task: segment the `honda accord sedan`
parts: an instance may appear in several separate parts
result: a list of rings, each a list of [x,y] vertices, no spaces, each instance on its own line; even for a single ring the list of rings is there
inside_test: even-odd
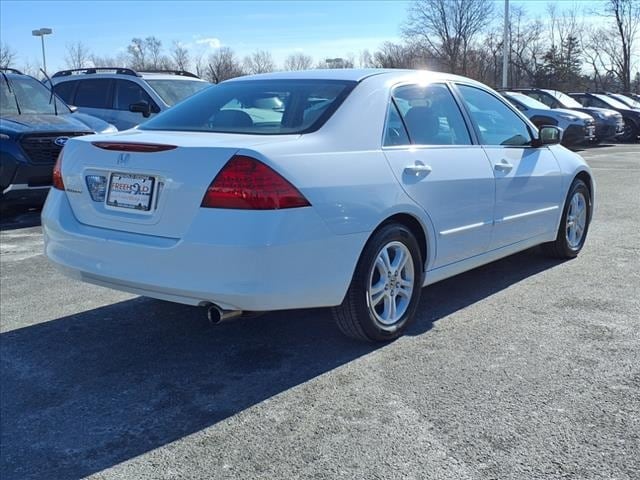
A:
[[[541,243],[548,254],[565,259],[575,257],[583,248],[592,214],[595,188],[589,168],[580,156],[559,145],[562,131],[553,126],[538,129],[495,91],[468,78],[425,71],[373,70],[316,70],[241,77],[201,92],[134,129],[120,133],[70,139],[57,159],[53,186],[42,214],[46,255],[71,276],[87,282],[160,299],[208,308],[215,321],[247,312],[331,306],[338,326],[346,335],[366,341],[387,341],[402,335],[416,314],[422,287]]]

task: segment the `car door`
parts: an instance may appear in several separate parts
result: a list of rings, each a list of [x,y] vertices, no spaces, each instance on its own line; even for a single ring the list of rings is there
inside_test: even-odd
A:
[[[492,169],[481,147],[473,144],[472,138],[458,105],[447,85],[442,82],[424,85],[401,85],[393,89],[386,122],[383,151],[396,177],[407,194],[427,212],[436,231],[435,260],[431,267],[436,268],[484,253],[488,248],[491,237],[495,183]]]
[[[113,100],[113,124],[120,130],[130,129],[148,120],[154,114],[145,118],[141,112],[130,112],[130,105],[144,101],[149,104],[151,112],[158,112],[159,108],[147,93],[136,83],[129,80],[116,79],[115,82]]]
[[[504,102],[491,92],[471,85],[457,84],[457,89],[468,112],[477,135],[491,163],[496,182],[494,225],[490,249],[496,249],[541,235],[555,230],[562,205],[562,178],[558,162],[548,147],[532,147],[534,137],[529,125]]]

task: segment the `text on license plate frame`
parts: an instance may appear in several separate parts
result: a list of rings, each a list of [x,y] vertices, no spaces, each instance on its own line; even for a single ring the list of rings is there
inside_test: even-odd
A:
[[[152,175],[117,172],[111,172],[105,201],[105,207],[109,209],[129,211],[150,214],[152,210],[157,182],[157,178]],[[129,194],[130,195],[139,195],[147,198],[146,206],[141,202],[136,205],[131,201],[127,202],[122,200],[123,196],[128,193],[124,191],[120,192],[114,192],[114,178],[121,182],[124,181],[121,185],[131,185],[135,184],[137,180],[142,180],[142,184],[150,180],[150,185],[147,186],[148,190],[148,194]],[[112,197],[120,197],[120,201]]]

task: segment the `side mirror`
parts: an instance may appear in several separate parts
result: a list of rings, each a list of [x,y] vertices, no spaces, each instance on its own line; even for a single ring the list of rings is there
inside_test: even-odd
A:
[[[539,147],[545,145],[559,144],[562,139],[563,130],[555,126],[541,126],[539,129],[539,134],[538,138],[534,140],[533,145],[535,147]]]
[[[142,113],[143,117],[147,118],[150,116],[151,112],[151,108],[148,102],[144,101],[139,101],[141,102],[134,103],[129,105],[129,111],[133,112]]]
[[[71,113],[74,113],[78,111],[78,107],[73,105],[68,105],[69,110],[70,108]]]

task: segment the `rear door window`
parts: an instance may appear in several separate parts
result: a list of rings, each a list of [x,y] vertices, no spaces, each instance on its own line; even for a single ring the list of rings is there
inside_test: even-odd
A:
[[[55,85],[54,88],[55,93],[60,97],[68,104],[73,104],[73,95],[75,88],[77,84],[77,81],[66,81]]]
[[[461,112],[452,94],[445,84],[431,84],[429,85],[412,85],[400,86],[394,89],[392,95],[408,132],[409,138],[412,144],[425,145],[471,145],[471,139]],[[386,132],[390,141],[391,139],[390,132]],[[392,121],[394,117],[390,115],[388,120]],[[389,127],[393,127],[390,122]]]
[[[111,83],[113,82],[109,79],[88,79],[79,81],[79,84],[75,96],[75,105],[81,107],[107,109],[111,108],[109,100]]]

